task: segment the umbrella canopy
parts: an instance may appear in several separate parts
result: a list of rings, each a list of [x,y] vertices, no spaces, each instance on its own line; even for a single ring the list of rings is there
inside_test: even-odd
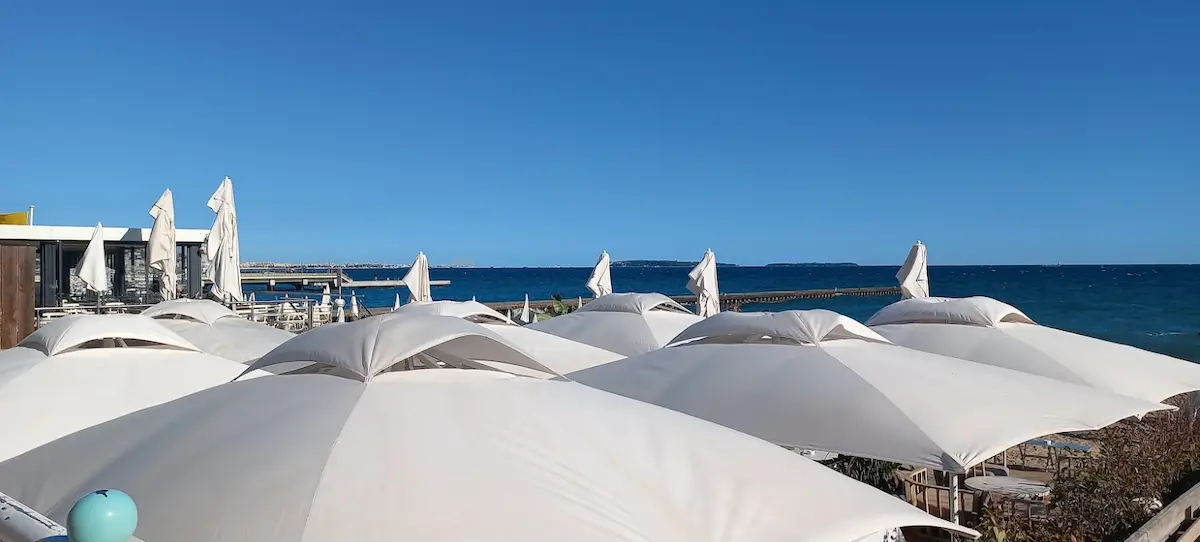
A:
[[[402,307],[401,302],[400,295],[397,293],[395,296],[394,304],[392,309],[393,311],[397,311]]]
[[[607,295],[593,300],[574,312],[540,321],[529,326],[534,329],[590,345],[626,356],[641,354],[664,346],[687,327],[702,319],[663,294],[629,293]]]
[[[523,326],[519,326],[510,319],[481,303],[473,301],[436,301],[431,303],[405,305],[397,312],[408,314],[421,314],[451,316],[478,323],[500,336],[558,374],[579,370],[621,359],[622,355]],[[501,363],[486,359],[475,359],[485,364],[504,371],[547,379],[555,375],[539,371],[533,371],[509,364]]]
[[[6,416],[4,423],[4,438],[0,438],[0,460],[7,459],[63,436],[144,408],[228,382],[246,370],[244,365],[203,353],[188,341],[146,317],[126,314],[69,316],[54,320],[23,340],[18,347],[0,352],[0,412],[21,414]],[[253,377],[266,374],[255,370]]]
[[[331,306],[331,292],[329,284],[325,283],[322,289],[322,295],[319,304],[321,306]]]
[[[860,323],[831,311],[813,310],[772,313],[723,313],[704,320],[682,332],[677,341],[693,341],[566,375],[571,380],[706,419],[779,444],[893,461],[960,473],[990,457],[1026,440],[1055,432],[1097,429],[1124,418],[1170,407],[1045,378],[895,346]],[[949,408],[946,393],[970,395]]]
[[[525,323],[533,323],[532,314],[531,309],[529,303],[529,298],[528,294],[525,294],[524,304],[521,311],[520,319]]]
[[[209,259],[208,278],[213,284],[211,292],[213,296],[223,301],[243,302],[244,298],[242,290],[240,268],[240,245],[238,235],[237,217],[232,184],[230,177],[226,177],[206,205],[217,214],[209,233],[205,250]]]
[[[593,295],[593,297],[599,297],[613,293],[610,271],[610,256],[606,251],[602,251],[598,261],[593,270],[586,284],[586,286]]]
[[[1179,359],[1039,325],[1019,310],[1005,303],[986,297],[963,298],[923,298],[904,300],[883,308],[867,321],[871,328],[893,342],[908,347],[1075,383],[1146,400],[1159,401],[1181,393],[1200,390],[1200,365]]]
[[[409,302],[428,302],[432,301],[428,259],[423,252],[419,252],[411,267],[402,280],[410,291],[410,295]]]
[[[359,305],[357,301],[356,293],[352,290],[350,301],[350,312],[352,316],[357,320],[359,316]]]
[[[902,267],[897,274],[896,277],[900,284],[903,299],[929,297],[929,284],[927,272],[927,248],[919,240],[911,249]]]
[[[259,364],[306,362],[332,368],[327,374],[296,374],[234,382],[86,430],[0,464],[0,489],[61,523],[78,494],[94,487],[118,487],[138,501],[139,538],[183,542],[236,542],[326,540],[385,541],[540,540],[661,542],[815,540],[848,541],[889,527],[926,524],[978,536],[767,442],[691,417],[568,382],[532,379],[497,372],[457,369],[395,370],[437,359],[483,355],[512,349],[472,323],[446,317],[385,315],[350,324],[323,326],[281,346]]]
[[[156,319],[159,324],[173,331],[207,353],[241,363],[252,362],[294,336],[293,333],[243,318],[224,306],[209,300],[178,299],[159,303],[146,309],[142,314]]]
[[[161,297],[166,300],[176,299],[177,295],[177,259],[175,221],[172,190],[167,189],[154,204],[149,213],[154,220],[149,239],[146,256],[149,267],[160,271]]]
[[[720,312],[719,297],[719,290],[717,278],[717,269],[715,255],[710,248],[705,254],[700,262],[689,272],[687,289],[697,296],[697,312],[699,316],[704,317],[712,316]]]
[[[104,238],[103,225],[98,222],[94,230],[90,241],[76,269],[76,274],[85,285],[87,289],[101,294],[110,290],[108,275],[105,258]]]
[[[476,301],[467,301],[463,302],[447,300],[440,300],[427,303],[402,305],[396,312],[406,314],[415,314],[448,316],[465,319],[477,323],[499,323],[515,325],[514,321],[491,308]]]

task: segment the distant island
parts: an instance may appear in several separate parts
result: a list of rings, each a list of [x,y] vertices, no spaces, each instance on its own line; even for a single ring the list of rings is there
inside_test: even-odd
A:
[[[661,268],[690,268],[695,266],[699,262],[693,261],[661,260],[622,260],[610,262],[612,267],[638,267]],[[717,262],[717,268],[728,267],[738,267],[737,264]]]
[[[769,268],[778,267],[787,268],[810,267],[857,267],[858,263],[848,262],[803,262],[799,263],[770,263],[765,266]]]

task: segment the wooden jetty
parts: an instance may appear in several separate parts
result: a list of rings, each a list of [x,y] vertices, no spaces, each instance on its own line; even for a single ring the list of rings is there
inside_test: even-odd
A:
[[[394,288],[405,287],[405,281],[398,279],[370,280],[359,280],[353,279],[340,270],[335,270],[327,272],[313,272],[309,273],[291,272],[243,272],[241,276],[242,284],[258,284],[267,286],[268,291],[274,291],[279,285],[286,285],[295,290],[304,290],[312,288],[320,288],[327,284],[334,290],[341,289]],[[450,280],[430,280],[431,287],[444,287],[450,284]]]
[[[743,305],[758,303],[778,303],[798,300],[827,299],[845,296],[863,297],[882,296],[900,296],[900,287],[887,287],[843,288],[734,293],[720,293],[720,303],[722,310],[739,311]],[[524,300],[504,302],[484,302],[484,304],[497,311],[520,310],[524,304]],[[553,306],[553,300],[529,300],[531,310],[547,311]],[[683,305],[695,305],[697,296],[692,295],[668,296]],[[578,298],[564,298],[562,302],[573,308],[578,302]],[[370,313],[389,312],[390,307],[371,309]],[[585,303],[592,298],[584,298]]]

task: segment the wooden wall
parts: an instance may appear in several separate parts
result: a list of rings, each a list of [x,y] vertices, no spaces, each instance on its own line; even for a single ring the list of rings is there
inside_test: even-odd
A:
[[[0,245],[0,349],[13,347],[25,337],[34,331],[35,321],[34,306],[35,284],[36,246],[18,245]]]

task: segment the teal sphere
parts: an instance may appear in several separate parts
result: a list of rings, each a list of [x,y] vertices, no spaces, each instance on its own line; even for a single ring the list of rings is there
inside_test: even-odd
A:
[[[69,542],[128,542],[135,532],[138,521],[138,511],[135,503],[126,493],[110,489],[95,491],[78,500],[70,510],[67,519],[67,536]]]

